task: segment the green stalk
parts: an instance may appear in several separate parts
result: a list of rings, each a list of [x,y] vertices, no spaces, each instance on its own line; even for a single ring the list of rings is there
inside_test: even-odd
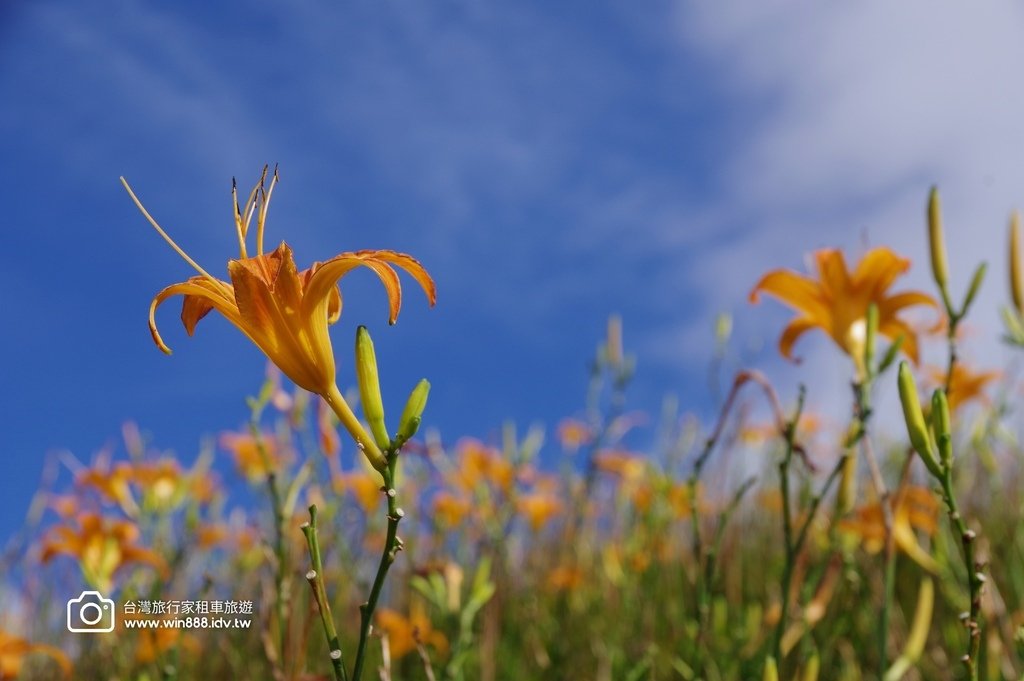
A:
[[[306,575],[319,609],[322,624],[328,644],[330,658],[334,674],[335,681],[348,681],[347,674],[343,663],[342,652],[323,578],[322,560],[317,531],[317,506],[312,504],[309,508],[310,521],[302,525],[302,530],[306,538],[310,556],[312,568]]]
[[[967,571],[970,600],[970,612],[965,623],[968,633],[968,651],[961,659],[967,670],[970,681],[978,681],[978,661],[981,639],[981,598],[985,577],[982,573],[981,567],[975,560],[974,549],[975,533],[968,528],[960,513],[953,491],[952,467],[947,466],[940,481],[950,520],[960,538],[964,562]]]
[[[352,677],[353,681],[360,681],[365,659],[366,647],[371,627],[373,615],[388,571],[402,547],[402,543],[397,534],[398,524],[405,513],[397,504],[397,495],[394,485],[395,466],[397,461],[397,452],[387,451],[387,465],[382,472],[388,509],[387,521],[388,521],[386,540],[368,600],[360,606],[361,628]]]

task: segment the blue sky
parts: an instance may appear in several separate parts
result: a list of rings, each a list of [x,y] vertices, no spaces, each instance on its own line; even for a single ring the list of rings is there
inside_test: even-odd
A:
[[[4,161],[2,233],[8,256],[0,271],[3,439],[0,445],[0,538],[19,526],[48,452],[68,450],[83,460],[118,437],[121,422],[136,419],[157,444],[191,460],[201,438],[245,421],[244,396],[257,388],[263,373],[262,356],[222,319],[205,319],[192,340],[181,330],[173,302],[158,317],[173,358],[156,351],[145,326],[148,301],[163,286],[190,276],[190,270],[145,223],[117,182],[124,174],[157,219],[195,259],[216,274],[236,252],[230,210],[230,178],[250,187],[264,163],[280,164],[281,178],[268,223],[268,241],[289,240],[301,267],[344,250],[389,247],[416,255],[438,280],[438,306],[430,311],[411,284],[398,325],[387,328],[383,291],[368,272],[345,278],[345,313],[333,332],[342,385],[352,382],[350,350],[356,324],[367,323],[377,344],[385,397],[398,407],[422,375],[434,383],[427,419],[446,439],[493,434],[505,418],[550,426],[581,408],[586,367],[610,312],[624,316],[627,347],[640,356],[632,404],[656,413],[663,395],[676,392],[686,408],[706,412],[705,378],[715,312],[736,315],[736,355],[776,376],[785,395],[802,379],[841,386],[847,368],[823,335],[809,336],[797,346],[806,361],[798,368],[782,364],[771,350],[788,312],[772,302],[750,307],[745,297],[763,270],[801,266],[806,253],[821,246],[843,246],[854,256],[867,244],[890,244],[919,264],[907,283],[926,286],[923,199],[932,182],[942,187],[956,289],[983,258],[992,265],[968,356],[999,357],[994,321],[1005,296],[1004,240],[1007,213],[1024,199],[1024,97],[1018,71],[1024,60],[1024,11],[1010,2],[950,9],[913,1],[895,7],[765,2],[726,7],[720,3],[536,2],[151,3],[123,0],[95,5],[55,0],[7,3],[0,15],[0,156]]]

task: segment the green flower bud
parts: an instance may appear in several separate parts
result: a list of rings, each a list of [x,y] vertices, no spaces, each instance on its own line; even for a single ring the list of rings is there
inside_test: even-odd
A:
[[[363,412],[375,441],[382,450],[390,448],[390,441],[384,421],[384,409],[381,396],[376,358],[373,343],[365,326],[358,326],[355,349],[356,357],[356,370]]]
[[[902,361],[899,366],[898,377],[898,388],[909,437],[914,449],[918,452],[929,471],[937,477],[942,477],[942,471],[932,452],[931,445],[914,380],[909,367],[906,361]]]
[[[422,414],[425,408],[430,388],[430,384],[426,379],[422,379],[416,386],[411,393],[403,410],[400,421],[399,430],[396,437],[396,441],[400,446],[414,436],[420,426]]]
[[[929,243],[933,276],[939,287],[944,289],[948,280],[948,264],[942,226],[941,209],[937,187],[933,186],[930,192],[927,211],[929,234]]]
[[[961,309],[961,315],[965,314],[973,302],[984,279],[987,269],[987,263],[982,262],[975,271]]]
[[[1018,211],[1014,211],[1011,217],[1009,245],[1009,265],[1011,294],[1014,306],[1019,314],[1024,315],[1024,284],[1020,264],[1020,219]]]

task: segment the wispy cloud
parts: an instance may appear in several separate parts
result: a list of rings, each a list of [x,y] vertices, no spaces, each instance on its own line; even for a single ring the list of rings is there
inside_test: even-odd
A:
[[[705,209],[735,238],[708,249],[690,272],[691,283],[715,282],[700,289],[709,307],[740,310],[739,334],[749,336],[780,325],[787,312],[745,307],[745,296],[761,272],[780,265],[800,268],[804,253],[823,246],[843,246],[854,258],[866,242],[891,244],[916,262],[909,285],[928,286],[924,207],[928,185],[938,182],[943,195],[955,290],[964,289],[976,262],[990,262],[989,279],[972,317],[988,331],[965,351],[988,356],[998,343],[997,307],[1005,298],[1004,229],[1010,209],[1021,201],[1024,172],[1018,153],[1024,141],[1024,95],[1017,86],[1017,67],[1024,59],[1024,46],[1017,37],[1023,16],[1020,7],[1006,2],[981,8],[911,2],[893,6],[796,6],[780,1],[730,8],[689,5],[677,15],[679,45],[702,55],[721,73],[723,89],[744,113],[745,125],[735,130],[742,142],[724,164],[722,192],[710,197]],[[688,323],[651,342],[656,347],[674,347],[683,339],[710,337]],[[825,338],[801,342],[810,366],[819,366],[815,354],[834,352]]]

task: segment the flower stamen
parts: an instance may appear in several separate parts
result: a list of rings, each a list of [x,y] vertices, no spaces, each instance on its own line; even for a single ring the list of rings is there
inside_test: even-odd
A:
[[[131,188],[125,178],[121,175],[120,180],[134,202],[143,215],[168,244],[191,266],[204,277],[216,285],[218,289],[223,289],[225,284],[211,275],[199,265],[178,246],[174,241],[161,227],[145,208]]]

